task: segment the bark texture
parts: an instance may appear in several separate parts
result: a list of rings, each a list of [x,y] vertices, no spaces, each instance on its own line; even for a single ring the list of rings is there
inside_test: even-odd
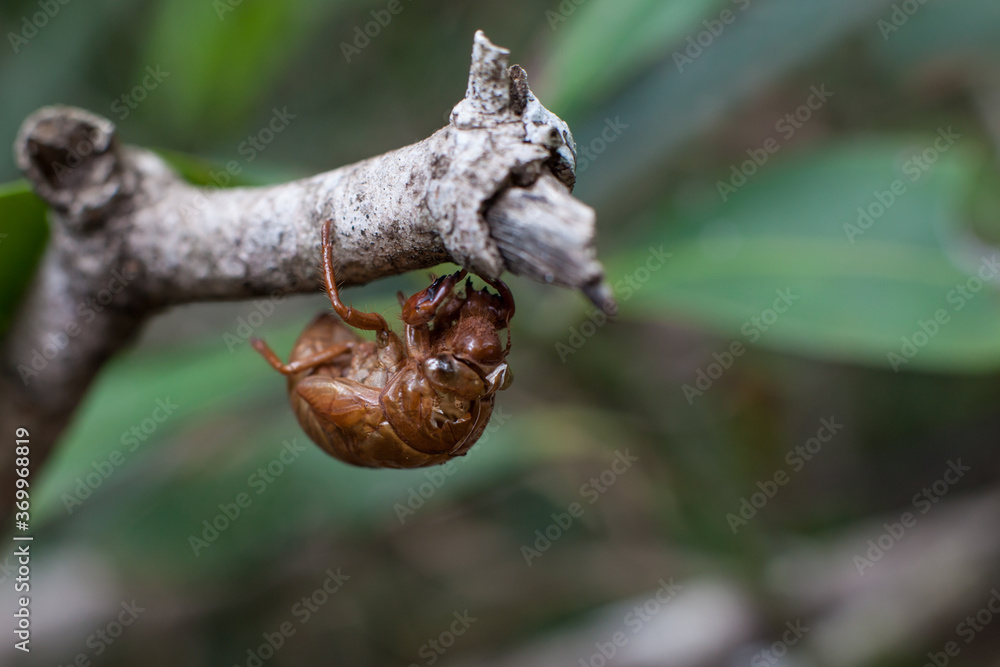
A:
[[[505,270],[584,291],[596,304],[613,311],[602,268],[594,256],[595,214],[570,195],[575,169],[575,144],[565,123],[543,107],[530,91],[524,69],[508,66],[509,51],[494,45],[479,31],[475,38],[467,95],[453,110],[449,125],[419,143],[326,173],[273,187],[209,189],[187,185],[157,154],[119,144],[112,121],[73,107],[45,107],[24,121],[14,147],[17,164],[50,208],[51,240],[22,308],[0,346],[0,431],[11,448],[16,427],[30,430],[33,472],[37,474],[102,365],[133,339],[146,319],[167,306],[200,301],[250,298],[274,292],[312,292],[320,287],[320,229],[325,220],[334,220],[338,277],[347,286],[451,260],[483,276],[498,277]],[[0,457],[0,479],[11,480],[13,455]],[[2,494],[0,515],[6,514],[11,494]]]

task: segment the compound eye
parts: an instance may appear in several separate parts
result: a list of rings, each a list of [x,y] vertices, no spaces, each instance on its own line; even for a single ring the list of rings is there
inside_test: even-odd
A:
[[[438,384],[445,384],[456,377],[455,361],[452,357],[444,355],[437,356],[428,358],[424,363],[424,371],[432,381]]]
[[[450,355],[440,355],[426,359],[423,363],[423,370],[425,375],[432,384],[440,390],[451,393],[463,398],[471,399],[482,395],[485,390],[483,381],[474,370],[465,364],[456,360]]]

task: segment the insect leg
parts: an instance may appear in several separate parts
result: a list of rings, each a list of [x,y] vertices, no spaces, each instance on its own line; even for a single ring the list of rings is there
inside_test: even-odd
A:
[[[455,287],[467,274],[467,270],[463,269],[454,274],[435,279],[429,287],[412,295],[402,308],[402,319],[408,326],[420,326],[425,325],[431,321],[438,309],[452,294]]]
[[[322,231],[323,263],[324,276],[328,294],[333,308],[345,323],[358,329],[376,331],[389,331],[390,327],[384,318],[376,313],[367,313],[354,310],[343,303],[340,298],[333,268],[332,235],[332,220],[328,220],[325,224]]]
[[[506,319],[508,323],[515,313],[515,305],[512,293],[507,285],[501,279],[492,279],[479,276],[483,281],[498,291],[504,302]]]
[[[505,322],[507,330],[507,341],[505,354],[510,352],[511,345],[511,333],[509,323],[515,312],[515,305],[512,293],[507,285],[501,279],[491,279],[480,276],[482,280],[492,287],[497,290],[504,302],[504,310]]]
[[[285,365],[269,346],[262,340],[253,337],[250,342],[254,349],[259,352],[274,369],[285,375],[292,375],[331,362],[336,358],[351,350],[355,344],[350,342],[336,344],[322,351],[305,358],[300,359]]]

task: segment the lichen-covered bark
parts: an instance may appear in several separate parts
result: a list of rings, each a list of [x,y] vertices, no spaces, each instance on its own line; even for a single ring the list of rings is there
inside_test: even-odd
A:
[[[450,124],[417,144],[307,179],[265,188],[204,189],[188,185],[153,152],[119,145],[112,122],[74,107],[46,107],[25,120],[14,147],[18,165],[51,208],[52,234],[48,249],[22,309],[0,347],[0,434],[25,426],[31,432],[33,464],[37,472],[103,363],[130,342],[146,319],[166,306],[199,301],[248,298],[274,292],[310,292],[322,285],[319,273],[320,231],[325,220],[334,220],[338,276],[347,286],[451,260],[481,275],[497,277],[506,270],[582,290],[603,307],[610,305],[601,267],[594,255],[595,213],[568,194],[574,178],[575,148],[567,125],[537,102],[520,67],[508,67],[508,51],[493,45],[481,32],[476,35],[467,95],[452,111]],[[12,456],[0,457],[0,478],[9,479]]]

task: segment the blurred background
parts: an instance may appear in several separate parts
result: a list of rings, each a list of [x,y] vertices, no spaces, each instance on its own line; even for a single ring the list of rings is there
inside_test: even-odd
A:
[[[535,95],[574,130],[581,158],[576,195],[597,209],[601,255],[622,308],[616,322],[605,322],[579,295],[514,278],[513,386],[502,394],[489,431],[467,458],[441,468],[408,472],[355,469],[329,458],[305,438],[288,407],[284,383],[245,343],[250,330],[284,355],[313,313],[329,307],[322,295],[183,308],[151,321],[140,344],[106,368],[35,488],[32,654],[15,654],[8,638],[0,649],[0,664],[191,665],[762,666],[1000,665],[1000,302],[994,244],[1000,241],[1000,40],[1000,4],[975,0],[614,0],[400,1],[384,26],[388,1],[104,0],[66,3],[6,0],[0,8],[0,138],[9,147],[24,116],[47,103],[75,104],[114,120],[122,141],[241,166],[240,182],[269,183],[310,175],[420,140],[438,129],[464,93],[473,34],[480,27],[526,68]],[[22,234],[31,216],[0,196],[1,315],[5,323],[44,242],[44,228]],[[427,275],[413,273],[349,291],[352,303],[395,316],[394,292],[422,289]],[[269,144],[248,149],[277,110],[295,115]],[[12,596],[13,558],[0,562],[4,600]],[[0,182],[19,178],[8,151],[0,162]]]

